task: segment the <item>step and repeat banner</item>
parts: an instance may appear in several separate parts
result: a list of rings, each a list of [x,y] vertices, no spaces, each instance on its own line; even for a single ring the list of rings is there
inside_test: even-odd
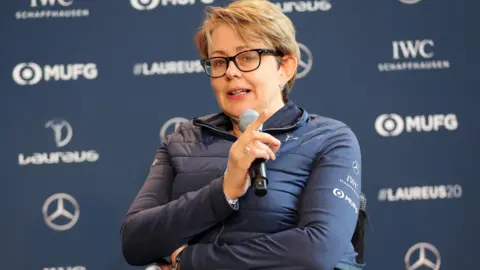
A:
[[[1,1],[0,64],[1,174],[2,200],[0,270],[81,270],[158,269],[154,266],[133,267],[126,264],[121,254],[120,227],[123,218],[146,177],[156,150],[165,134],[172,132],[181,122],[196,116],[217,112],[218,108],[207,77],[203,71],[192,39],[203,18],[205,5],[226,5],[228,0],[18,0]],[[277,0],[277,4],[296,24],[301,52],[298,78],[290,98],[310,112],[338,119],[349,125],[358,136],[363,152],[363,190],[367,197],[367,210],[371,221],[367,228],[366,250],[367,270],[429,269],[439,270],[476,269],[476,250],[479,242],[476,191],[480,189],[478,174],[480,121],[478,65],[480,58],[479,4],[475,1],[421,0],[381,0],[367,1],[343,0],[287,1]]]

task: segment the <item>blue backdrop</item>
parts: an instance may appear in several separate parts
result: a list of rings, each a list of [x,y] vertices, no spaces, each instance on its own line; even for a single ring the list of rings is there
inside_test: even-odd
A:
[[[122,219],[146,177],[163,134],[173,131],[179,122],[200,115],[217,112],[218,108],[207,77],[203,72],[192,39],[201,22],[206,4],[223,5],[227,0],[132,0],[128,1],[50,0],[0,1],[1,34],[0,39],[0,115],[3,129],[0,135],[2,200],[0,269],[96,270],[145,269],[127,266],[121,254],[119,232]],[[429,269],[476,269],[477,244],[480,240],[474,191],[480,188],[477,167],[479,150],[480,108],[475,106],[480,102],[478,71],[480,39],[479,1],[417,0],[385,0],[363,1],[344,0],[288,1],[277,0],[277,3],[296,25],[302,50],[298,79],[291,95],[292,99],[311,112],[335,118],[347,123],[358,136],[363,152],[363,191],[367,196],[371,225],[367,231],[366,254],[369,270]]]

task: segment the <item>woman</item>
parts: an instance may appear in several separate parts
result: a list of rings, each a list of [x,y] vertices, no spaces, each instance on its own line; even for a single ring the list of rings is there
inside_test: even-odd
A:
[[[273,4],[266,1],[255,0],[251,1],[236,1],[223,8],[211,8],[201,29],[194,39],[203,59],[202,63],[211,82],[221,113],[201,117],[183,125],[164,140],[157,152],[148,177],[129,210],[122,225],[122,249],[127,262],[132,265],[145,265],[155,262],[168,270],[170,262],[183,270],[198,269],[357,269],[364,267],[355,261],[356,253],[351,242],[357,221],[361,183],[359,170],[361,162],[360,149],[355,136],[345,124],[335,120],[311,114],[287,99],[294,83],[299,51],[292,22]],[[268,179],[268,194],[263,197],[255,196],[248,172],[255,159],[266,159]],[[238,126],[239,117],[247,108],[260,112],[260,116],[242,133]],[[263,133],[257,130],[263,124]]]

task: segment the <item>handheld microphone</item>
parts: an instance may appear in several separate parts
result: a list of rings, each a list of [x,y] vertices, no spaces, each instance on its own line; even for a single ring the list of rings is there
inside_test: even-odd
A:
[[[266,172],[265,159],[256,159],[252,164],[252,168],[254,176],[252,184],[254,188],[256,195],[260,197],[267,195],[267,183],[268,181]],[[238,126],[242,133],[243,132],[258,118],[259,114],[255,110],[247,109],[241,114],[239,122]],[[258,131],[262,131],[263,124],[259,127]]]

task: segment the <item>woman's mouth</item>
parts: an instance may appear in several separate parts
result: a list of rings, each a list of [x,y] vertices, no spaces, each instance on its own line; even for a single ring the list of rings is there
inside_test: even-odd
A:
[[[249,89],[234,89],[236,90],[229,91],[227,94],[227,98],[230,100],[241,100],[247,97],[251,92],[251,90]]]
[[[246,94],[252,91],[248,89],[239,89],[237,90],[236,90],[228,92],[228,95],[233,96]]]

